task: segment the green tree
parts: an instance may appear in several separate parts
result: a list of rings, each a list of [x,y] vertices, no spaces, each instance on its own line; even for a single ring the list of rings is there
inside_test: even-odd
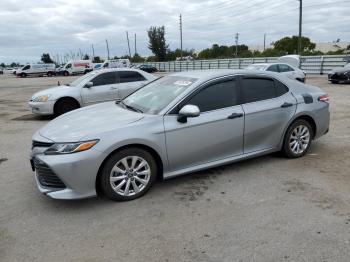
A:
[[[135,54],[134,55],[131,59],[132,62],[135,63],[144,62],[145,60],[146,59],[142,57],[137,53]]]
[[[273,43],[274,48],[278,50],[283,51],[288,54],[293,54],[297,53],[298,47],[298,41],[299,37],[297,36],[293,36],[291,37],[284,37]],[[315,49],[316,45],[315,43],[311,42],[311,40],[307,37],[303,37],[301,38],[302,52],[307,52],[312,51]]]
[[[83,60],[89,60],[90,58],[88,54],[86,54],[83,56]]]
[[[2,64],[1,62],[0,67],[5,68],[6,66],[3,62]]]
[[[168,47],[167,43],[166,45],[165,34],[165,30],[164,26],[160,26],[162,27],[151,27],[148,31],[149,43],[148,47],[157,58],[158,61],[165,61],[166,57],[166,54]]]
[[[41,57],[41,61],[44,63],[54,63],[49,54],[50,53],[43,53]]]
[[[103,61],[104,60],[100,60],[102,59],[98,56],[95,56],[93,59],[93,63],[102,63]]]
[[[214,44],[211,48],[208,48],[203,50],[198,54],[198,58],[203,59],[225,58],[231,58],[235,56],[236,52],[236,47],[235,45],[229,46],[219,46],[218,44]],[[252,51],[250,51],[247,45],[242,44],[237,46],[237,53],[238,57],[252,57],[253,55]]]

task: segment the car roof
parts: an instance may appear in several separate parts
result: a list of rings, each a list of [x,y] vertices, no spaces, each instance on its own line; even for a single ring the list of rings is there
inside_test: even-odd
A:
[[[239,69],[211,69],[209,70],[196,70],[192,71],[180,72],[169,74],[172,76],[178,76],[196,78],[205,81],[215,78],[220,77],[232,75],[246,74],[247,75],[268,75],[270,76],[279,78],[281,74],[274,72],[257,70]]]

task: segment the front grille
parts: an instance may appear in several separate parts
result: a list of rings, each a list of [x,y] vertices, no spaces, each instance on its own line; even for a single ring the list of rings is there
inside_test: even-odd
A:
[[[32,143],[32,148],[37,147],[49,147],[53,145],[55,143],[42,142],[33,140]]]
[[[334,80],[348,80],[348,77],[343,73],[333,73],[335,74],[331,74],[329,78],[329,79]]]
[[[38,180],[41,185],[46,187],[59,188],[66,188],[65,184],[61,181],[59,177],[57,177],[54,173],[51,169],[49,169],[51,168],[41,161],[35,158],[33,160]]]

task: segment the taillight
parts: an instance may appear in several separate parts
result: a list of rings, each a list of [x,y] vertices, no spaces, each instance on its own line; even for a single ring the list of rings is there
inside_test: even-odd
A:
[[[325,102],[325,103],[329,103],[329,98],[328,94],[324,95],[323,95],[319,97],[318,96],[318,101]]]

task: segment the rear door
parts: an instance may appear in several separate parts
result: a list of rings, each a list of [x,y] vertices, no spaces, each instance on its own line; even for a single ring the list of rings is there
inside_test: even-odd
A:
[[[96,75],[91,81],[93,84],[93,86],[88,88],[86,87],[82,87],[82,98],[85,105],[88,105],[100,102],[112,100],[117,100],[118,96],[118,75],[114,72],[107,72]]]
[[[228,79],[226,78],[204,86],[188,97],[185,101],[180,103],[170,114],[164,116],[164,123],[166,138],[167,151],[170,167],[174,171],[184,168],[198,165],[242,154],[243,152],[243,136],[244,118],[243,111],[238,99],[238,84],[235,78]],[[201,111],[198,117],[187,118],[187,123],[177,122],[178,112],[184,105],[197,105]]]
[[[143,75],[138,72],[134,71],[118,71],[119,82],[118,87],[119,92],[118,93],[118,99],[122,99],[140,88],[145,85],[148,81]]]
[[[284,129],[289,121],[295,113],[296,107],[296,100],[293,95],[289,92],[288,87],[273,78],[267,77],[244,76],[241,80],[241,91],[243,103],[242,105],[245,115],[244,142],[244,153],[250,153],[261,150],[271,149],[277,147],[283,135]]]

